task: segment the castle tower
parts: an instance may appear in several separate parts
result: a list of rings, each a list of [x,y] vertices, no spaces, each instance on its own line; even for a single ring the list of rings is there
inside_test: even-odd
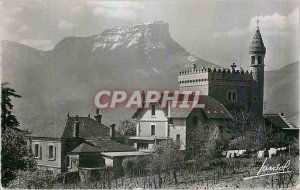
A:
[[[259,27],[257,27],[252,43],[249,49],[250,59],[250,71],[252,71],[253,80],[252,89],[252,91],[251,110],[259,116],[263,116],[263,108],[264,88],[264,58],[266,53],[266,49],[263,42]]]

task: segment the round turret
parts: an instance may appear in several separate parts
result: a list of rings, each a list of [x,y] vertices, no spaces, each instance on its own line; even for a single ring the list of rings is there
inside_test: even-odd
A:
[[[263,114],[263,108],[264,86],[264,60],[266,52],[266,48],[265,48],[259,28],[258,26],[257,29],[254,35],[251,45],[249,49],[250,57],[250,70],[252,74],[253,80],[252,87],[251,110],[260,118],[262,118]]]
[[[253,38],[253,40],[249,49],[249,53],[252,54],[264,54],[266,53],[266,49],[263,42],[262,37],[260,33],[260,31],[258,27]]]

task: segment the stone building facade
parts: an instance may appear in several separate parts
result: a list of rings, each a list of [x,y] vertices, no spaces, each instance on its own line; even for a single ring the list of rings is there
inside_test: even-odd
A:
[[[231,115],[221,103],[212,97],[208,96],[199,96],[200,103],[205,103],[205,107],[201,108],[191,106],[187,108],[171,107],[169,103],[167,108],[161,108],[159,103],[152,103],[149,108],[141,108],[137,109],[132,118],[136,120],[136,136],[130,137],[130,141],[135,145],[133,146],[141,151],[153,151],[160,142],[168,140],[172,140],[180,144],[180,150],[190,150],[194,147],[194,138],[208,139],[210,133],[217,128],[223,133],[226,133],[228,126],[228,120],[232,119]],[[196,132],[198,136],[195,136]]]
[[[139,155],[136,150],[136,149],[128,145],[119,143],[114,140],[114,135],[115,125],[107,126],[101,123],[101,115],[97,114],[94,119],[89,116],[87,117],[72,117],[68,116],[64,122],[43,128],[43,130],[37,131],[28,136],[28,143],[31,150],[37,163],[37,167],[40,169],[51,171],[56,175],[62,173],[73,172],[77,172],[81,170],[89,170],[101,167],[120,165],[119,160],[115,161],[114,157],[108,157],[103,153],[114,153],[119,155],[132,156]]]
[[[179,72],[178,81],[181,91],[200,91],[200,94],[213,97],[226,107],[230,111],[238,106],[250,111],[260,117],[264,116],[263,115],[264,80],[264,59],[266,51],[259,28],[257,28],[251,45],[249,49],[250,61],[250,70],[236,69],[235,63],[231,64],[231,69],[201,68],[196,68],[195,64],[191,70]]]

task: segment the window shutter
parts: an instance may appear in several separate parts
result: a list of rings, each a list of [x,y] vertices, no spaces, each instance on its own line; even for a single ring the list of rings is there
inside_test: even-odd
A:
[[[54,159],[56,159],[56,146],[54,146]]]

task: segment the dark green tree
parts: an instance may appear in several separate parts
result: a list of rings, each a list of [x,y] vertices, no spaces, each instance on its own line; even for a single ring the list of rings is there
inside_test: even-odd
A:
[[[19,122],[18,121],[14,115],[12,115],[12,110],[14,106],[13,105],[11,101],[12,101],[11,97],[16,98],[21,98],[21,96],[16,93],[15,89],[11,88],[8,85],[10,84],[7,82],[3,83],[2,82],[1,88],[2,92],[1,103],[1,120],[2,132],[3,132],[8,128],[15,128],[15,129],[19,126]]]
[[[29,168],[33,169],[35,165],[31,155],[29,152],[27,147],[26,136],[28,133],[28,131],[25,131],[18,128],[19,123],[16,117],[12,113],[13,106],[11,102],[11,97],[21,98],[21,96],[17,94],[15,90],[9,87],[8,88],[8,83],[2,83],[2,99],[1,106],[2,110],[1,115],[1,123],[2,127],[1,140],[1,182],[4,187],[12,180],[16,178],[16,172],[20,170],[26,170]]]

